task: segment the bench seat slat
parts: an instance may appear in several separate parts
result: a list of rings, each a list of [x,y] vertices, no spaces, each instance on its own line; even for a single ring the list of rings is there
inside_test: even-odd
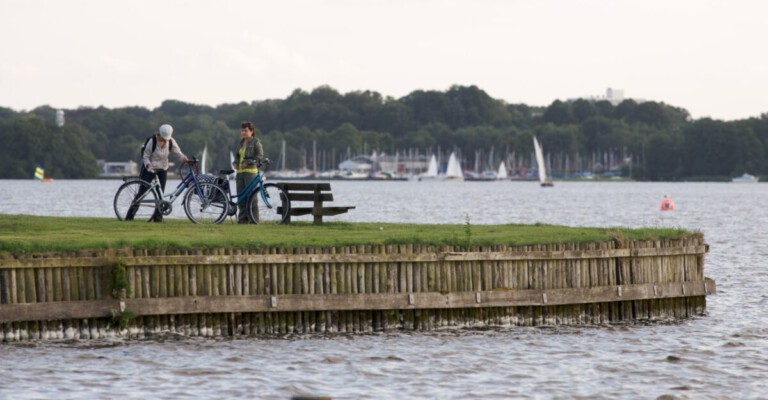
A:
[[[342,206],[340,207],[325,207],[321,208],[321,216],[333,216],[348,212],[350,209],[354,209],[356,206]],[[313,207],[291,207],[290,212],[291,216],[299,216],[313,214]]]
[[[315,199],[313,193],[305,193],[289,192],[288,194],[289,200],[293,202],[296,201],[314,201]],[[326,202],[333,201],[333,197],[332,193],[321,193],[320,196],[321,201]]]
[[[277,185],[287,191],[314,191],[316,187],[323,191],[331,191],[330,183],[284,183],[280,182],[282,183],[277,183]]]

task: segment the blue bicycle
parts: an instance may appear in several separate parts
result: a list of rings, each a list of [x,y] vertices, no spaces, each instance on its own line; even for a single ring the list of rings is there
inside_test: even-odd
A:
[[[259,171],[240,193],[232,193],[227,176],[234,173],[234,169],[220,170],[218,178],[210,175],[200,178],[208,182],[215,180],[215,184],[222,189],[228,209],[226,215],[235,216],[240,204],[245,204],[249,221],[258,224],[280,224],[285,222],[290,212],[290,203],[287,193],[280,187],[273,183],[266,183],[266,175],[261,169],[262,165],[266,169],[270,164],[269,158],[258,164]]]
[[[186,215],[192,222],[200,224],[219,224],[228,216],[229,206],[227,195],[222,188],[213,183],[198,180],[197,159],[192,159],[181,164],[179,168],[179,176],[183,179],[170,195],[164,195],[157,176],[150,183],[138,178],[127,180],[117,191],[113,202],[114,210],[118,219],[122,221],[131,220],[150,221],[156,210],[167,217],[172,211],[174,202],[186,191],[182,202]]]

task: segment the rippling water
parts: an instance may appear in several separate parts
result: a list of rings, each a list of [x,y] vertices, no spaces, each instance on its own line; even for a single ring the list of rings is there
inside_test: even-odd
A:
[[[173,337],[160,340],[0,344],[0,398],[245,397],[278,399],[304,395],[337,398],[654,398],[665,395],[681,398],[767,398],[768,394],[768,244],[766,237],[768,184],[689,183],[558,182],[554,188],[543,189],[530,182],[473,183],[423,182],[332,182],[337,205],[357,205],[357,209],[334,220],[465,224],[467,218],[476,224],[540,222],[575,226],[680,227],[703,232],[711,248],[706,258],[705,275],[718,281],[718,294],[708,297],[707,316],[675,323],[573,328],[533,328],[501,327],[484,330],[448,329],[427,333],[390,333],[354,336],[340,335],[317,337],[291,336],[281,339],[215,340]],[[1,180],[0,213],[113,217],[111,202],[119,181],[57,181],[51,184]],[[675,199],[677,211],[661,214],[659,205],[664,193]],[[186,218],[179,206],[172,215]]]

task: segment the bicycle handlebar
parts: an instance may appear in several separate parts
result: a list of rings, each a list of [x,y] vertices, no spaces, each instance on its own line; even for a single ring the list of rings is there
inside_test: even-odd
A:
[[[256,159],[252,158],[244,158],[242,162],[250,164],[256,163],[257,167],[261,168],[264,164],[267,167],[269,167],[271,163],[269,159],[267,158],[264,159],[258,162],[257,161]]]
[[[190,172],[194,173],[196,175],[199,173],[197,166],[199,162],[196,157],[193,157],[189,158],[185,161],[179,164],[178,173],[179,176],[183,178],[185,177],[184,170],[184,166],[189,166]]]

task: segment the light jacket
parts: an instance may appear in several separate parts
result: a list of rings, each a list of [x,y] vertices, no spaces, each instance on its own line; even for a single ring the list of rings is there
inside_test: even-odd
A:
[[[143,165],[148,169],[153,170],[167,170],[169,166],[169,156],[171,152],[181,160],[187,157],[182,152],[177,142],[172,138],[166,142],[165,146],[161,147],[159,143],[155,146],[153,141],[157,141],[157,134],[147,142],[147,143],[142,156]],[[173,146],[169,145],[172,140],[173,142]],[[152,150],[153,146],[156,147],[154,151]],[[169,151],[169,147],[173,148]]]

